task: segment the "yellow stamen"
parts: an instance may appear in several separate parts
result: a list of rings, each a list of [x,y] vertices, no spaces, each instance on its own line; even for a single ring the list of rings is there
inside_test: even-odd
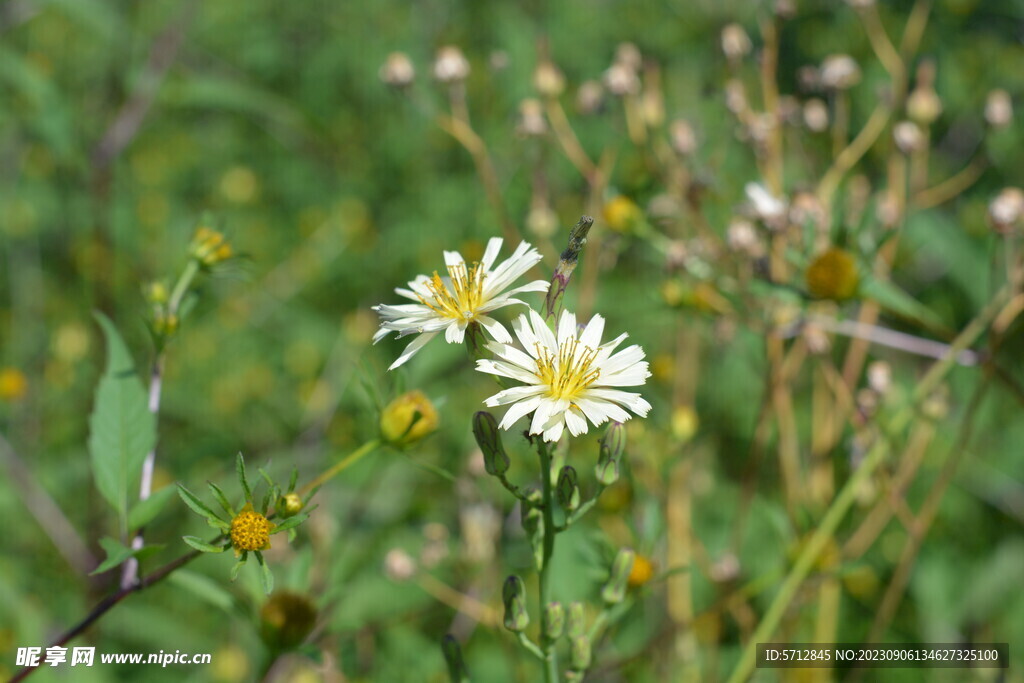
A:
[[[557,357],[541,344],[536,347],[538,352],[537,369],[538,376],[549,388],[549,396],[556,399],[572,400],[599,378],[600,370],[592,367],[598,352],[588,346],[581,348],[577,339],[569,339],[561,344]]]
[[[447,267],[454,293],[446,286],[436,271],[425,284],[430,291],[432,299],[419,295],[420,302],[444,317],[470,322],[475,316],[476,310],[483,302],[483,285],[486,273],[480,263],[473,263],[467,270],[466,263]]]

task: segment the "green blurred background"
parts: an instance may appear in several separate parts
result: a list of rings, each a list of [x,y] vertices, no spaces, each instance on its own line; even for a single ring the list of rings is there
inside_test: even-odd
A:
[[[718,44],[722,25],[739,21],[753,36],[771,6],[752,2],[319,2],[134,2],[91,0],[6,0],[0,7],[0,356],[7,388],[0,398],[0,430],[93,551],[115,525],[92,485],[86,443],[94,386],[102,369],[103,343],[91,312],[99,309],[115,320],[144,369],[152,358],[142,285],[178,274],[196,222],[207,212],[246,258],[229,276],[202,278],[199,304],[170,348],[159,432],[157,484],[219,482],[236,496],[231,472],[236,451],[284,476],[294,463],[309,478],[375,434],[376,407],[404,389],[423,388],[442,414],[441,431],[407,457],[384,451],[362,462],[317,495],[321,506],[293,546],[271,552],[280,585],[312,593],[321,612],[314,657],[297,656],[281,673],[296,680],[444,680],[439,638],[452,627],[454,612],[414,582],[392,582],[381,570],[388,549],[445,549],[432,572],[493,605],[507,572],[528,572],[529,550],[509,521],[493,559],[465,560],[466,517],[486,500],[499,504],[498,524],[512,508],[501,487],[472,473],[469,417],[494,386],[469,368],[464,351],[435,341],[398,373],[385,371],[405,341],[369,346],[377,322],[369,306],[394,299],[392,288],[439,266],[442,248],[476,254],[500,229],[467,153],[423,114],[446,105],[428,72],[437,47],[458,44],[472,65],[467,94],[473,125],[492,151],[511,220],[524,226],[539,156],[561,231],[552,237],[523,235],[543,248],[548,272],[569,228],[586,209],[586,185],[552,143],[525,142],[515,132],[517,106],[528,95],[541,44],[570,82],[565,106],[588,153],[620,148],[610,187],[644,206],[662,190],[640,152],[622,144],[626,126],[613,101],[593,117],[576,114],[571,99],[580,81],[599,78],[624,40],[661,66],[667,115],[692,121],[700,144],[693,163],[710,225],[721,234],[758,170],[723,102],[727,65]],[[755,497],[740,506],[765,369],[762,337],[742,327],[721,344],[712,316],[663,302],[664,256],[643,241],[614,235],[598,220],[612,264],[602,275],[593,308],[646,349],[655,373],[645,392],[655,410],[630,426],[631,454],[657,482],[680,458],[692,459],[693,529],[711,564],[738,564],[726,582],[692,571],[694,611],[711,613],[728,588],[784,570],[802,533],[784,513],[774,459],[760,466]],[[986,639],[1024,646],[1024,535],[1021,402],[998,384],[978,412],[969,454],[920,553],[909,589],[886,636],[914,642]],[[165,583],[126,601],[77,642],[108,651],[210,651],[213,666],[144,671],[146,680],[251,680],[263,656],[256,615],[263,601],[254,572],[229,585],[225,558],[205,556]],[[962,327],[992,295],[998,242],[985,221],[986,204],[1001,187],[1022,181],[1020,122],[987,138],[991,167],[961,198],[909,218],[893,278],[952,328]],[[935,2],[920,53],[934,59],[944,112],[933,128],[932,178],[945,178],[965,164],[982,140],[984,97],[997,86],[1018,97],[1024,87],[1024,3]],[[25,507],[9,462],[0,489],[4,529],[0,564],[0,674],[12,672],[16,647],[45,644],[114,586],[116,572],[89,580],[70,568]],[[613,491],[592,524],[560,540],[555,591],[562,600],[593,597],[616,544],[629,544],[656,560],[665,546],[664,501],[639,477]],[[796,15],[782,24],[779,78],[782,92],[796,94],[796,68],[842,51],[859,60],[865,78],[851,93],[851,126],[857,130],[877,103],[884,75],[852,10],[841,2],[798,2]],[[661,587],[654,585],[598,653],[594,680],[671,680],[674,638]],[[862,582],[844,586],[838,641],[863,639],[907,534],[896,522],[851,571]],[[456,618],[471,672],[481,680],[535,680],[539,673],[501,629],[469,628]],[[939,423],[920,478],[907,495],[916,510],[934,480],[981,371],[961,369],[949,376],[949,420]],[[738,626],[727,613],[689,626],[699,635],[705,681],[729,672],[740,648]],[[696,367],[698,431],[684,447],[672,427],[672,379],[681,362]],[[181,533],[202,533],[201,523],[175,500],[146,533],[168,546],[148,567],[182,553]],[[414,97],[400,95],[380,82],[378,68],[391,50],[407,51],[418,70]],[[928,364],[919,358],[875,350],[907,391]],[[807,136],[808,175],[786,178],[789,187],[813,187],[828,139]],[[136,680],[137,668],[76,670],[74,680]],[[675,335],[680,326],[698,330],[700,357],[681,359]],[[798,384],[795,402],[802,435],[809,431],[810,381]],[[1003,368],[1020,381],[1020,330],[1007,342]],[[881,14],[894,34],[912,5],[894,1]],[[884,176],[884,157],[872,151],[859,167],[873,183]],[[583,473],[597,450],[593,431],[572,454]],[[442,467],[459,476],[458,485],[417,467],[414,460]],[[848,474],[849,438],[834,453],[840,478]],[[125,146],[111,159],[103,142],[127,130]],[[925,676],[901,671],[906,680],[964,680]],[[35,680],[71,680],[42,670]],[[771,592],[749,603],[763,611]]]

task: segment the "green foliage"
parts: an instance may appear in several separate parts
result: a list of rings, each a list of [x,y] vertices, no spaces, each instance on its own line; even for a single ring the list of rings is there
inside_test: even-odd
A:
[[[109,319],[98,312],[96,318],[102,328],[107,341],[107,365],[97,387],[94,406],[89,423],[90,427],[89,448],[96,487],[118,515],[121,529],[128,527],[129,490],[136,485],[143,462],[156,443],[156,418],[148,409],[146,392],[135,371],[133,360],[124,342]]]

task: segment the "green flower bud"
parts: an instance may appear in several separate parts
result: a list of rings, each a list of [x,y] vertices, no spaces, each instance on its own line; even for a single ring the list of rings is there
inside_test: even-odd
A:
[[[591,665],[591,643],[589,637],[583,635],[572,638],[570,642],[570,668],[580,671],[586,670]]]
[[[304,504],[301,497],[294,492],[281,495],[277,503],[277,510],[283,518],[287,518],[292,517],[302,511]]]
[[[552,450],[549,475],[552,486],[556,485],[562,469],[566,462],[569,448],[569,439],[563,439],[558,442]]]
[[[613,563],[610,578],[602,590],[602,598],[608,605],[620,603],[624,599],[635,558],[635,552],[630,549],[620,549]]]
[[[546,638],[553,641],[560,637],[564,631],[565,623],[565,608],[558,602],[552,602],[545,605],[543,616],[543,633]]]
[[[448,667],[449,676],[451,683],[461,683],[469,680],[468,672],[463,658],[460,644],[452,634],[446,634],[442,639],[441,645],[443,654]]]
[[[509,469],[510,461],[504,449],[496,419],[488,411],[478,411],[473,418],[473,433],[479,447],[483,453],[485,468],[488,474],[495,476],[501,476]]]
[[[513,632],[521,632],[529,625],[530,619],[527,609],[525,585],[517,575],[510,575],[503,584],[504,622],[505,628]]]
[[[586,630],[586,623],[585,608],[582,602],[574,601],[568,605],[566,634],[571,639],[585,635]]]
[[[619,479],[620,463],[626,443],[625,425],[613,421],[609,426],[600,442],[600,450],[599,461],[595,471],[596,478],[603,486],[609,486]]]
[[[580,490],[578,484],[578,477],[574,468],[570,466],[564,466],[561,471],[557,482],[556,493],[559,502],[565,511],[571,513],[579,507],[580,503]]]

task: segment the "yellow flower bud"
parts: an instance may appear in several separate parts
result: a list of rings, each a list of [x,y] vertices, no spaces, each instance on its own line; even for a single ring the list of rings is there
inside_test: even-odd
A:
[[[431,401],[420,390],[414,390],[397,397],[383,411],[380,421],[381,434],[383,439],[394,446],[405,447],[417,442],[435,431],[439,423],[439,416]]]
[[[648,557],[641,555],[637,555],[634,560],[628,579],[629,586],[634,587],[638,587],[643,585],[650,581],[654,574],[654,566],[652,562]]]
[[[15,368],[5,368],[0,371],[0,400],[15,401],[19,400],[24,397],[27,392],[28,384],[27,379],[21,371]]]
[[[224,235],[218,231],[205,227],[201,227],[197,229],[189,248],[189,255],[199,261],[203,266],[211,267],[232,257],[233,252]]]
[[[608,227],[617,232],[629,232],[635,228],[642,218],[643,214],[638,205],[626,196],[620,195],[607,202],[603,208],[603,216]]]

